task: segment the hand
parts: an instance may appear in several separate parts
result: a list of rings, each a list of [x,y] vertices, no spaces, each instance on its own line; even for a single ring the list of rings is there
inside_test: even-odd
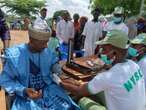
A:
[[[55,74],[53,74],[53,81],[57,83],[56,84],[60,85],[59,84],[61,83],[61,79],[59,78],[60,77]]]
[[[28,95],[29,98],[33,99],[37,99],[42,97],[42,90],[37,91],[32,88],[26,88],[26,90],[25,90],[27,95]]]

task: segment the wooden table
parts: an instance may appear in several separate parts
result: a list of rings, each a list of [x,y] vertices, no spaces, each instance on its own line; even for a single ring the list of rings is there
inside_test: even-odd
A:
[[[97,75],[98,72],[102,70],[103,66],[103,62],[98,58],[96,58],[98,57],[94,55],[92,56],[86,57],[76,58],[72,61],[82,66],[81,68],[79,67],[80,68],[75,68],[71,67],[72,65],[71,66],[67,66],[65,62],[64,61],[62,69],[64,73],[61,77],[63,78],[61,79],[65,79],[72,78],[76,80],[87,81],[91,80],[95,75]],[[86,62],[89,61],[93,62],[98,61],[96,65],[92,66],[91,66]],[[81,71],[82,67],[83,67],[87,68],[87,71],[83,71],[83,72]],[[90,70],[94,70],[92,71],[90,71]],[[88,68],[89,70],[88,72]]]

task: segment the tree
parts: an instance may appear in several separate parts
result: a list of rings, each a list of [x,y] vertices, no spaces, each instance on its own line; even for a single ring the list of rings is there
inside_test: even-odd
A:
[[[114,7],[118,6],[122,6],[125,10],[127,14],[128,13],[129,16],[133,15],[137,15],[139,14],[142,0],[91,0],[90,2],[91,6],[93,9],[98,6],[99,7],[101,8],[103,13],[106,14],[112,13],[114,9]]]
[[[141,15],[142,15],[146,16],[146,0],[141,0],[141,1],[140,14]]]
[[[20,16],[29,16],[35,14],[37,14],[40,8],[44,6],[45,6],[45,1],[30,0],[0,0],[1,7],[5,7],[9,10],[6,12],[11,12],[16,14]]]

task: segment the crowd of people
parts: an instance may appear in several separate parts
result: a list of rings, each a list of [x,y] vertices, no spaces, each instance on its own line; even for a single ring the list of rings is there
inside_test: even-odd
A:
[[[135,18],[131,18],[125,23],[124,7],[115,7],[112,20],[108,21],[105,17],[99,17],[102,13],[100,9],[96,8],[90,12],[93,16],[93,20],[88,20],[88,18],[83,16],[81,17],[77,12],[73,16],[73,22],[68,11],[65,9],[61,16],[54,19],[55,21],[52,26],[49,26],[46,20],[47,8],[42,8],[40,11],[40,15],[31,25],[28,21],[28,27],[29,43],[18,45],[10,48],[4,43],[10,40],[10,35],[8,30],[3,14],[0,15],[0,36],[4,44],[4,49],[5,61],[3,65],[3,69],[0,75],[0,86],[10,95],[16,96],[15,97],[12,102],[11,110],[146,110],[146,46],[146,20],[142,17],[137,20]],[[74,46],[73,50],[77,57],[91,56],[97,54],[98,56],[107,68],[107,70],[98,74],[90,81],[77,84],[70,80],[63,80],[59,77],[62,73],[61,66],[58,61],[67,59],[70,39],[74,42]],[[78,106],[68,94],[67,91],[73,94],[73,95],[81,97]],[[99,102],[94,100],[102,91],[105,94],[99,97],[106,100],[104,105]],[[95,98],[91,99],[89,98],[92,94]],[[84,54],[80,53],[84,50]]]

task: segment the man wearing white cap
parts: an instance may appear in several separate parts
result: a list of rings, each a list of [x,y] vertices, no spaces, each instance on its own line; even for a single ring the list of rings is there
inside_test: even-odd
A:
[[[123,21],[124,21],[124,11],[123,7],[117,7],[114,9],[113,16],[114,14],[113,19],[113,20],[106,25],[108,26],[105,26],[104,31],[108,32],[109,31],[115,29],[120,30],[124,32],[128,35],[128,30],[129,30],[127,26],[125,25]]]
[[[14,100],[11,110],[71,110],[71,109],[75,110],[79,110],[78,106],[71,100],[64,90],[55,83],[53,79],[54,75],[59,75],[60,72],[61,74],[61,70],[58,63],[58,59],[53,51],[47,48],[47,43],[50,37],[51,32],[45,31],[48,29],[36,26],[31,27],[30,25],[29,30],[29,40],[28,44],[24,44],[13,47],[6,50],[6,57],[5,55],[6,61],[3,70],[0,76],[0,86],[6,90],[9,94],[14,94],[16,98]]]
[[[45,18],[46,18],[47,12],[47,8],[43,7],[44,8],[41,8],[40,12],[40,16],[34,21],[34,25],[37,26],[42,27],[40,28],[45,28],[50,31],[51,31],[51,30]]]

